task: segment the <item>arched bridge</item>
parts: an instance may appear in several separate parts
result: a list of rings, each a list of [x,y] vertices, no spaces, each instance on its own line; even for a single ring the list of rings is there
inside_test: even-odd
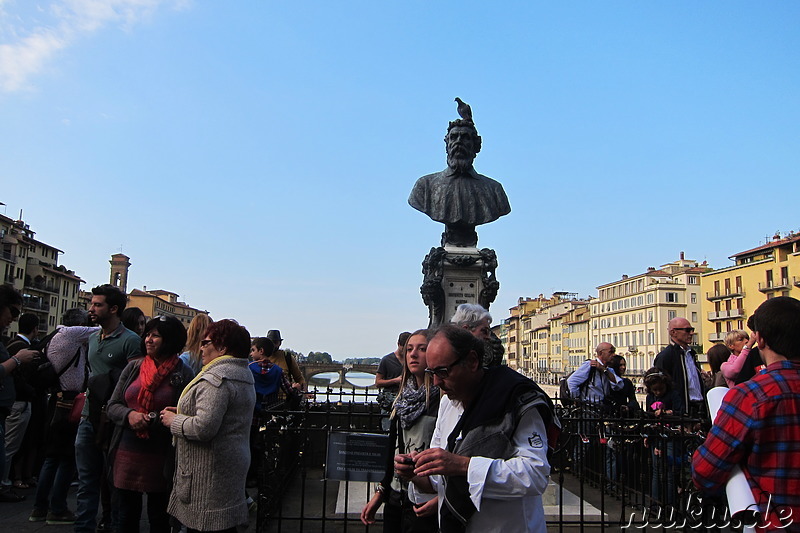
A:
[[[339,374],[339,380],[331,382],[331,385],[344,385],[346,382],[346,374],[349,372],[359,372],[372,374],[376,374],[379,365],[353,364],[344,364],[339,363],[323,364],[300,363],[299,367],[307,384],[310,378],[318,374],[335,372]]]

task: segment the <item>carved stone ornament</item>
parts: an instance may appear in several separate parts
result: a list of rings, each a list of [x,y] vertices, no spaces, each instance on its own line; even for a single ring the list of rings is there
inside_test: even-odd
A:
[[[491,304],[496,298],[500,285],[495,273],[498,264],[495,250],[485,248],[472,255],[447,252],[444,247],[433,247],[423,260],[422,265],[423,281],[420,290],[423,301],[429,310],[429,327],[435,327],[447,322],[450,318],[446,316],[447,306],[447,300],[444,285],[446,271],[452,273],[457,272],[462,269],[468,269],[474,272],[479,288],[477,296],[472,303],[478,303],[488,310]]]
[[[429,309],[429,324],[441,324],[443,319],[445,300],[445,294],[442,286],[444,261],[446,250],[442,247],[432,247],[430,251],[425,257],[422,263],[423,282],[420,289],[421,295],[424,303]]]

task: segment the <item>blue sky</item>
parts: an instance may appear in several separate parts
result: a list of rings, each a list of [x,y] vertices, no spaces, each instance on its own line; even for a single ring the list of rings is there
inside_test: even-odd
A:
[[[108,280],[108,256],[122,250],[132,261],[129,286],[170,289],[216,318],[235,317],[255,335],[280,328],[288,346],[300,351],[328,351],[337,358],[381,355],[391,350],[397,332],[426,326],[428,313],[419,296],[421,259],[439,241],[442,227],[406,204],[415,179],[445,167],[443,138],[448,121],[456,118],[455,95],[471,104],[483,144],[475,169],[502,182],[511,201],[512,214],[478,229],[480,246],[498,251],[500,292],[491,310],[497,323],[518,298],[561,290],[596,296],[595,286],[677,259],[680,252],[718,268],[729,265],[728,255],[759,245],[768,234],[800,229],[796,206],[800,163],[800,3],[787,1],[754,2],[319,2],[144,0],[0,0],[0,199],[9,217],[20,211],[41,240],[65,250],[60,262],[77,272],[90,287]]]

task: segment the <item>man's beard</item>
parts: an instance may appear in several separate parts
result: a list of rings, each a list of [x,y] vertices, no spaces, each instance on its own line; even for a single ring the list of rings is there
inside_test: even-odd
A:
[[[471,154],[469,155],[464,155],[460,150],[458,155],[452,153],[448,153],[447,160],[448,167],[459,173],[466,173],[472,168],[472,164],[475,156]]]

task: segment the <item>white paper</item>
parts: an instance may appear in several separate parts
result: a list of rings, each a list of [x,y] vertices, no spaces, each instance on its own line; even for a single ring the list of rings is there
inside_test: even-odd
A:
[[[757,506],[748,482],[743,472],[739,466],[734,466],[731,472],[731,476],[725,487],[731,519],[738,513],[746,510],[751,511],[758,510]],[[727,387],[715,387],[708,391],[707,398],[711,419],[715,420],[723,399],[729,390]],[[744,527],[743,533],[754,531],[754,528]]]

